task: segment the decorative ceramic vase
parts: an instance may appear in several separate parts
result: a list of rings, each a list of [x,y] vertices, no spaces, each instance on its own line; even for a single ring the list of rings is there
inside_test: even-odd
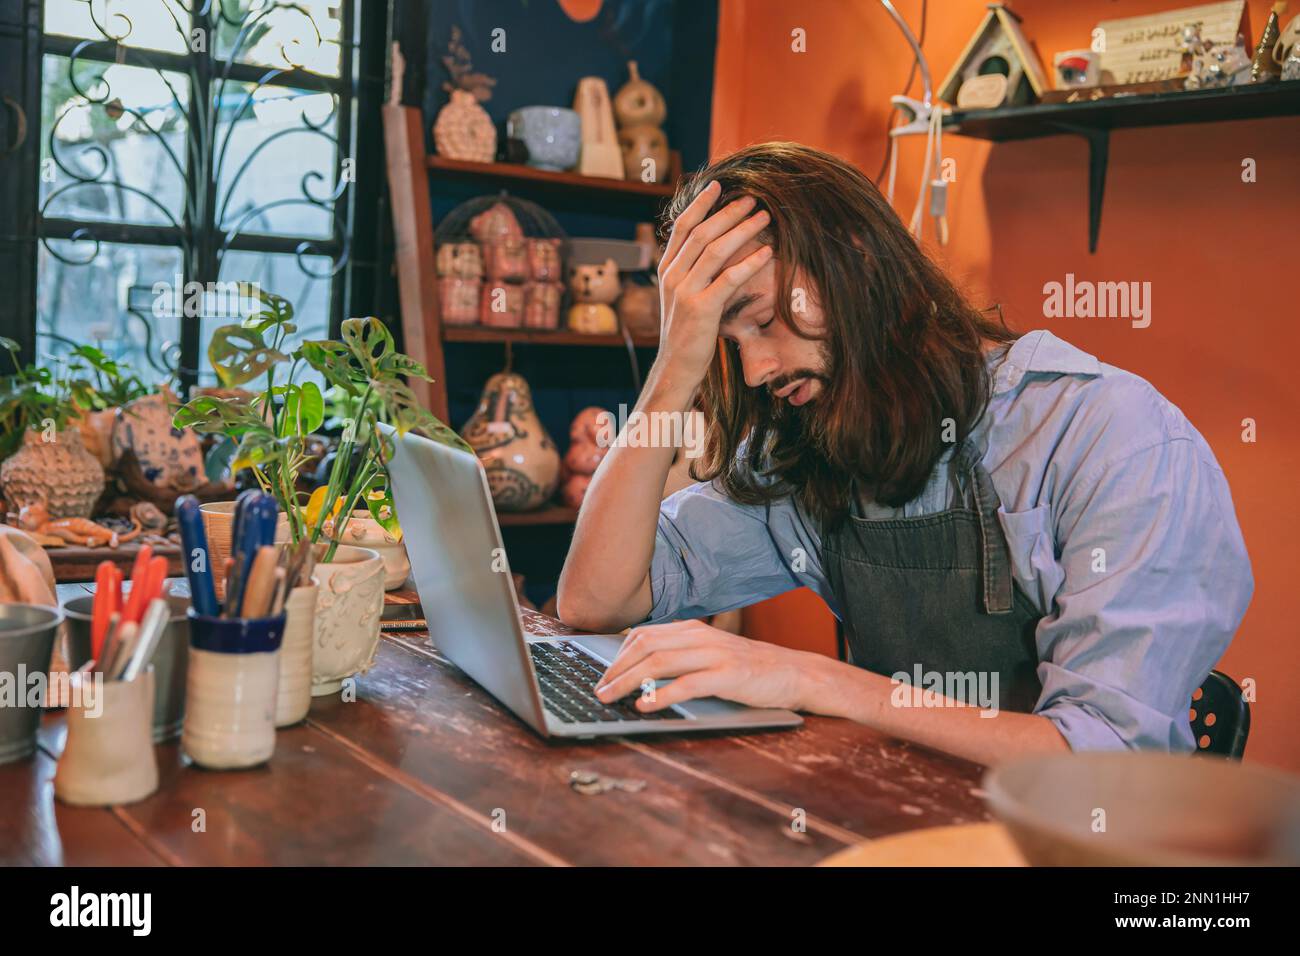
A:
[[[367,510],[353,511],[340,539],[349,545],[372,550],[379,554],[384,564],[384,590],[393,590],[402,586],[410,574],[410,564],[404,544],[382,526]],[[333,533],[328,522],[325,529],[326,536]]]
[[[492,376],[486,384],[477,409],[462,430],[462,436],[474,448],[485,468],[490,489],[497,508],[502,511],[527,511],[541,506],[554,494],[559,479],[560,459],[558,451],[535,411],[527,382],[518,374],[503,372]]]
[[[204,459],[199,435],[190,429],[176,428],[172,425],[173,414],[167,392],[142,397],[123,406],[116,420],[112,435],[113,455],[118,459],[128,450],[134,453],[144,477],[153,485],[180,493],[192,490],[205,483]]]
[[[72,705],[67,708],[65,745],[56,770],[53,789],[61,802],[77,806],[102,806],[128,804],[143,799],[156,791],[159,779],[151,729],[154,700],[154,675],[152,666],[134,680],[103,681],[102,675],[75,672],[68,676]]]
[[[310,707],[312,683],[315,616],[318,588],[315,583],[293,588],[285,604],[285,631],[281,642],[275,724],[277,728],[293,725],[304,719]]]
[[[26,430],[21,448],[0,465],[0,489],[11,511],[17,512],[26,505],[44,503],[50,518],[88,518],[104,488],[105,476],[99,461],[85,449],[79,429],[71,428],[55,433],[50,441],[44,440],[45,433],[38,430]]]
[[[312,696],[323,696],[337,692],[346,678],[369,671],[378,646],[384,595],[384,562],[373,549],[339,545],[330,563],[317,563],[313,576],[318,588],[315,618],[313,655]],[[318,545],[318,558],[323,555],[325,546]]]
[[[451,90],[449,102],[439,111],[433,130],[435,147],[438,154],[450,159],[490,163],[495,159],[497,134],[496,129],[488,113],[479,103],[473,93],[465,90]]]
[[[571,109],[548,106],[528,106],[516,110],[508,116],[506,126],[507,138],[522,144],[527,152],[527,164],[544,170],[565,171],[572,169],[579,162],[582,140],[582,124],[579,115]]]

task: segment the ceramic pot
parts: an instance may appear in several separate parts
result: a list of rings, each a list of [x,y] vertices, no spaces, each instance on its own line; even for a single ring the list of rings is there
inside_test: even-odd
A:
[[[154,743],[170,740],[180,735],[183,725],[189,649],[189,598],[170,593],[167,597],[170,612],[169,621],[150,661],[154,674],[155,697],[153,703],[152,730]],[[91,626],[94,596],[87,595],[64,602],[67,666],[73,672],[91,659]]]
[[[374,550],[381,558],[384,565],[384,587],[386,591],[401,587],[406,581],[410,572],[410,564],[404,544],[385,529],[367,510],[353,511],[340,539],[348,545]],[[332,526],[327,521],[325,535],[332,535]]]
[[[235,501],[209,502],[200,504],[200,512],[209,549],[209,566],[213,573],[218,597],[223,599],[224,585],[223,571],[226,558],[231,555]],[[281,512],[278,516],[273,540],[277,542],[287,541],[289,537],[288,518]]]
[[[190,610],[191,642],[187,687],[187,706],[181,742],[182,748],[196,764],[211,769],[229,769],[255,766],[268,760],[274,752],[279,676],[279,653],[285,626],[285,616],[255,619],[221,618],[198,615]]]
[[[76,806],[102,806],[127,804],[143,799],[156,791],[159,780],[151,730],[155,693],[154,672],[152,666],[134,680],[104,680],[102,676],[76,672],[70,675],[71,702],[66,715],[67,737],[54,779],[54,792],[61,802]]]
[[[173,414],[169,394],[164,392],[141,397],[123,406],[116,420],[112,435],[113,456],[116,460],[129,450],[134,453],[144,478],[157,487],[183,492],[192,490],[205,483],[204,459],[199,436],[193,430],[172,427]]]
[[[50,441],[44,440],[45,432],[38,430],[26,430],[21,448],[0,465],[0,488],[10,511],[17,512],[26,505],[44,503],[50,518],[88,518],[104,487],[105,475],[100,463],[85,447],[79,429],[71,428],[55,433]]]
[[[659,125],[663,123],[666,117],[666,105],[663,96],[655,86],[641,78],[636,61],[628,61],[629,80],[617,91],[613,101],[614,114],[620,126],[629,126],[641,124]]]
[[[77,422],[78,428],[81,433],[84,447],[100,462],[101,467],[107,471],[111,470],[117,460],[112,441],[112,436],[119,410],[117,407],[96,411],[83,412]]]
[[[535,411],[528,383],[518,374],[503,372],[492,376],[486,384],[478,407],[462,431],[462,436],[475,450],[484,466],[494,502],[500,511],[524,511],[540,507],[554,494],[559,480],[560,458],[558,451]]]
[[[444,324],[458,326],[477,325],[482,294],[483,282],[478,278],[443,277],[438,280],[438,286],[440,306],[440,316]]]
[[[57,609],[34,604],[0,604],[0,673],[12,676],[16,693],[15,706],[0,706],[0,764],[26,759],[35,751],[37,730],[42,712],[41,706],[28,706],[28,679],[31,675],[48,673],[55,639],[64,614]]]
[[[497,134],[495,126],[486,110],[480,105],[473,93],[458,89],[450,92],[449,102],[439,110],[433,129],[435,148],[438,155],[453,159],[490,163],[495,159]]]
[[[312,682],[312,696],[323,696],[337,692],[346,678],[367,672],[372,664],[380,636],[380,621],[384,599],[384,562],[373,549],[339,545],[330,563],[317,563],[313,575],[318,589],[315,615]],[[325,545],[317,545],[317,562],[324,555]]]
[[[277,728],[293,725],[304,719],[310,707],[312,680],[315,613],[318,589],[314,583],[293,588],[285,604],[285,630],[281,645],[275,724]]]
[[[561,171],[572,169],[579,162],[582,139],[582,126],[580,116],[571,109],[547,106],[528,106],[516,110],[509,115],[506,123],[507,137],[522,144],[527,149],[527,164],[544,170]]]

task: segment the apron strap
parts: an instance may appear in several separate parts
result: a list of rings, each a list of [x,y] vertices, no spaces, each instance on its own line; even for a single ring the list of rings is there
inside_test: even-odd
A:
[[[974,492],[975,504],[981,531],[983,558],[982,580],[984,611],[989,614],[1009,614],[1013,607],[1013,590],[1009,548],[997,517],[1000,500],[989,474],[982,464],[981,455],[969,436],[959,453],[958,467],[966,473]]]

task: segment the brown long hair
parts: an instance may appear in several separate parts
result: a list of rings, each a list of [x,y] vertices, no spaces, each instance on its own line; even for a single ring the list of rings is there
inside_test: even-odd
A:
[[[717,481],[734,500],[757,505],[790,494],[822,525],[834,527],[848,514],[853,484],[880,503],[898,507],[917,496],[952,439],[961,444],[982,415],[990,397],[984,343],[1009,343],[1019,337],[999,321],[975,309],[923,251],[875,185],[856,168],[829,154],[795,143],[771,142],[744,147],[704,169],[681,185],[665,217],[671,224],[711,179],[722,186],[715,210],[746,194],[772,217],[760,240],[773,246],[777,285],[776,316],[800,337],[820,339],[828,374],[819,400],[798,408],[772,397],[768,389],[746,387],[736,346],[722,340],[699,396],[707,421],[705,451],[691,471],[697,481]],[[796,268],[812,287],[803,291],[822,308],[826,329],[815,336],[798,328],[792,306]]]

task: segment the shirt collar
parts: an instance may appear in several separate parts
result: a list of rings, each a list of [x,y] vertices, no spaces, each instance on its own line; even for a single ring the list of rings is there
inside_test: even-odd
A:
[[[1016,387],[1027,373],[1047,373],[1101,375],[1101,368],[1098,359],[1055,336],[1048,330],[1035,330],[1024,334],[1011,346],[996,369],[993,394],[997,395]]]

